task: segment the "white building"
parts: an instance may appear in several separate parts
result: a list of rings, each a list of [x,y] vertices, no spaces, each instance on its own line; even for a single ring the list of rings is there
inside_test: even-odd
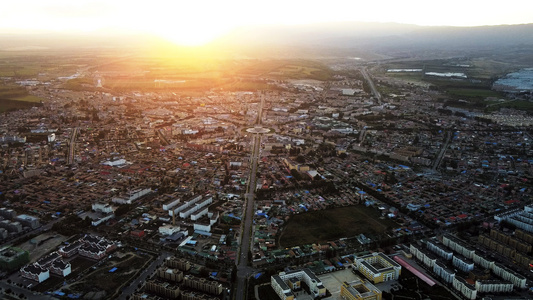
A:
[[[460,270],[464,272],[468,272],[474,269],[474,262],[471,260],[467,258],[460,255],[455,255],[452,259],[452,264]]]
[[[194,223],[193,226],[194,231],[198,231],[209,232],[211,231],[211,224],[204,224]]]
[[[30,227],[33,229],[38,228],[40,225],[39,218],[33,216],[22,214],[15,217],[15,221],[17,221],[24,225],[25,226]]]
[[[105,213],[105,214],[109,213],[113,213],[113,207],[111,207],[108,203],[104,203],[98,202],[92,204],[92,209],[97,212]]]
[[[57,259],[59,260],[54,261],[50,267],[49,266],[49,271],[54,274],[59,275],[64,277],[68,276],[71,272],[71,264],[67,262],[65,262],[61,259]]]
[[[505,280],[512,282],[515,287],[520,288],[525,288],[526,286],[526,278],[523,276],[517,273],[498,263],[495,263],[492,270],[494,274]]]
[[[465,242],[459,239],[452,235],[448,234],[447,234],[443,236],[443,244],[451,249],[456,252],[466,257],[467,258],[472,259],[474,255],[475,251],[475,249],[471,247]]]
[[[208,214],[208,209],[209,208],[205,207],[203,208],[202,208],[196,212],[192,214],[191,213],[190,219],[193,221],[195,221]]]
[[[132,204],[132,202],[146,195],[151,192],[151,191],[150,187],[146,189],[138,189],[131,191],[128,193],[124,195],[122,195],[118,197],[113,197],[112,200],[113,203],[122,204]]]
[[[187,218],[201,209],[205,207],[213,202],[213,198],[211,196],[207,196],[206,198],[196,203],[192,204],[184,210],[179,212],[179,214],[180,218]]]
[[[464,278],[457,276],[455,276],[452,283],[453,287],[457,290],[467,299],[474,300],[477,296],[477,292],[475,286],[472,285],[467,282]]]
[[[475,286],[477,292],[482,293],[508,293],[513,291],[513,285],[512,283],[508,281],[488,280],[484,280],[482,281],[476,281]]]
[[[281,299],[287,299],[292,297],[292,291],[288,284],[295,286],[289,282],[304,281],[308,286],[310,291],[313,298],[325,296],[326,294],[326,289],[321,281],[312,271],[307,268],[301,270],[286,272],[282,272],[277,275],[271,276],[271,283],[272,287],[276,292]]]
[[[430,240],[426,243],[427,248],[439,256],[442,257],[447,260],[451,260],[453,256],[453,251],[447,248],[439,242]]]
[[[173,200],[167,203],[163,204],[163,210],[167,211],[174,207],[175,206],[179,204],[180,200],[181,199],[176,199],[174,200]]]
[[[117,160],[112,160],[106,161],[101,165],[114,166],[119,166],[124,165],[128,162],[124,159],[115,159]]]
[[[445,263],[439,260],[436,260],[438,261],[434,264],[433,269],[434,273],[444,280],[444,281],[448,283],[452,283],[455,276],[455,272],[447,267]]]
[[[484,256],[477,252],[476,252],[473,257],[473,259],[474,263],[480,266],[485,269],[489,269],[492,270],[494,266],[495,261]]]
[[[180,226],[169,225],[159,226],[159,233],[163,235],[171,235],[175,233],[180,232]]]
[[[39,282],[39,283],[44,281],[50,277],[50,271],[46,269],[39,266],[39,265],[35,263],[26,266],[21,269],[20,270],[21,276],[29,279],[32,280]]]
[[[173,209],[170,209],[169,212],[169,216],[174,217],[172,216],[177,215],[181,212],[188,209],[190,207],[202,199],[202,196],[200,195],[198,196],[196,196],[186,201],[185,201],[180,205]]]
[[[98,218],[92,221],[92,226],[97,226],[101,224],[114,217],[114,214],[109,214],[109,215]]]

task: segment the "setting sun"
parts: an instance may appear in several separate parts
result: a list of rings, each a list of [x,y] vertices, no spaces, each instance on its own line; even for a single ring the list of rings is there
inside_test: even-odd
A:
[[[177,1],[155,0],[148,2],[135,2],[122,0],[106,1],[80,0],[75,1],[63,0],[23,0],[5,2],[0,11],[0,33],[40,32],[48,31],[74,33],[79,32],[117,32],[154,34],[180,45],[200,45],[210,42],[234,29],[260,25],[312,24],[334,22],[386,22],[403,23],[427,26],[473,26],[507,24],[521,24],[533,22],[531,12],[533,3],[519,0],[508,0],[505,6],[480,5],[479,1],[467,1],[453,0],[427,5],[426,1],[414,0],[398,1],[382,0],[370,2],[337,0],[332,0],[327,3],[318,5],[307,1],[289,1],[273,0],[269,2],[258,2],[239,0],[213,1],[209,0],[197,1]]]
[[[163,38],[171,42],[179,45],[190,46],[198,46],[203,45],[210,42],[226,32],[218,28],[214,27],[210,24],[200,25],[196,24],[195,26],[189,26],[181,30],[177,30],[174,28],[155,28],[153,31],[154,34]]]

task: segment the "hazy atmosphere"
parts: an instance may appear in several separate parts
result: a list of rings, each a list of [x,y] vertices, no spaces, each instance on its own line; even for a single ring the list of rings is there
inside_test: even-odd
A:
[[[441,299],[498,300],[533,299],[533,13],[533,1],[324,1],[106,1],[25,0],[3,2],[0,11],[0,299],[177,300],[348,300]]]
[[[398,1],[342,1],[336,0],[325,3],[302,1],[273,1],[265,2],[233,0],[229,1],[129,1],[95,1],[83,0],[75,1],[57,0],[53,1],[23,0],[4,2],[0,16],[0,32],[11,33],[59,32],[64,33],[97,32],[101,34],[119,33],[138,33],[153,34],[179,44],[192,45],[203,44],[230,32],[237,28],[261,25],[294,25],[339,22],[371,22],[412,24],[426,26],[474,26],[533,23],[533,2],[517,0],[506,1],[504,5],[495,5],[481,1],[435,1],[431,2],[418,0]]]

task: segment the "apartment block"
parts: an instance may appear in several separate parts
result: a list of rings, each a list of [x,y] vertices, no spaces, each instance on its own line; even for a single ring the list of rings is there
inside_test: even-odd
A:
[[[508,293],[513,291],[513,285],[512,283],[508,281],[488,280],[483,280],[481,281],[476,281],[475,286],[477,292],[482,293]]]
[[[474,285],[473,285],[469,283],[463,278],[459,276],[455,276],[452,282],[453,287],[458,291],[467,299],[473,300],[476,299],[477,295],[477,291]]]
[[[475,251],[475,249],[470,246],[465,242],[450,234],[447,234],[443,236],[443,244],[452,250],[466,257],[467,258],[472,259]]]
[[[180,258],[172,257],[170,257],[166,259],[165,264],[167,266],[170,268],[176,268],[182,271],[188,271],[191,269],[191,265],[190,262],[184,259]]]
[[[180,290],[178,286],[171,284],[167,282],[163,282],[152,280],[148,281],[147,281],[145,285],[145,289],[148,291],[164,297],[168,299],[178,299],[180,295]]]
[[[183,286],[195,289],[204,292],[215,295],[219,295],[222,293],[223,289],[222,285],[220,283],[202,278],[195,277],[191,275],[185,275],[183,281]]]
[[[176,282],[181,282],[183,279],[183,272],[180,271],[176,269],[166,268],[162,267],[164,268],[159,268],[157,271],[157,275],[158,277],[169,281]]]

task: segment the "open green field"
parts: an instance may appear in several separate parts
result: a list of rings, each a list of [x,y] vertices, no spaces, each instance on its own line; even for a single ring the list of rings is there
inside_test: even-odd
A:
[[[193,58],[189,59],[156,57],[132,57],[106,62],[104,58],[99,65],[90,68],[90,71],[99,72],[103,79],[103,87],[110,90],[121,91],[168,91],[185,92],[198,90],[219,89],[229,91],[237,91],[264,90],[277,88],[265,83],[264,78],[278,79],[282,80],[289,79],[310,79],[327,80],[331,78],[333,72],[324,65],[313,61],[297,60],[244,60],[240,61],[205,59]],[[91,90],[95,88],[91,78],[78,78],[68,81],[63,87],[67,89],[80,90]]]
[[[510,108],[519,110],[523,110],[529,112],[533,112],[533,102],[527,101],[522,101],[516,100],[514,101],[508,101],[508,102],[491,105],[486,109],[488,112],[493,111],[499,110],[501,108]]]
[[[25,88],[20,86],[12,85],[0,85],[0,113],[7,111],[33,107],[37,103],[39,103],[42,99],[38,97],[29,94]]]
[[[112,299],[119,290],[125,284],[131,279],[137,276],[139,272],[143,271],[146,266],[153,260],[153,256],[146,254],[142,255],[131,252],[120,258],[114,257],[98,268],[85,276],[85,277],[69,286],[62,289],[65,291],[84,294],[90,292],[106,291],[106,298]],[[115,272],[111,273],[108,271],[114,267],[118,268]]]
[[[362,206],[352,206],[348,207],[344,207],[304,213],[292,216],[285,226],[279,241],[280,247],[289,247],[299,245],[324,242],[344,237],[353,237],[362,233],[371,238],[384,233],[388,227],[393,227],[397,225],[392,220],[385,218],[382,219],[379,211],[373,208]]]
[[[259,61],[249,62],[239,68],[236,72],[239,74],[257,76],[264,76],[282,79],[304,79],[327,80],[331,79],[333,72],[328,68],[320,63],[311,61],[303,60],[264,60]]]
[[[483,99],[489,97],[503,97],[503,93],[498,92],[488,89],[463,88],[451,88],[447,90],[447,94],[462,98],[478,98]]]
[[[270,284],[266,284],[258,287],[258,293],[260,296],[260,300],[275,300],[279,299],[279,297],[274,290]]]
[[[94,59],[92,58],[93,52],[82,53],[82,52],[77,53],[58,51],[50,51],[43,50],[39,51],[0,51],[0,77],[12,77],[16,79],[24,79],[35,78],[40,75],[47,76],[47,75],[58,76],[70,75],[76,72],[77,69],[87,63],[92,63]]]
[[[24,101],[14,100],[4,99],[0,99],[0,113],[13,110],[24,109],[30,108],[36,105],[36,103],[31,101]]]

